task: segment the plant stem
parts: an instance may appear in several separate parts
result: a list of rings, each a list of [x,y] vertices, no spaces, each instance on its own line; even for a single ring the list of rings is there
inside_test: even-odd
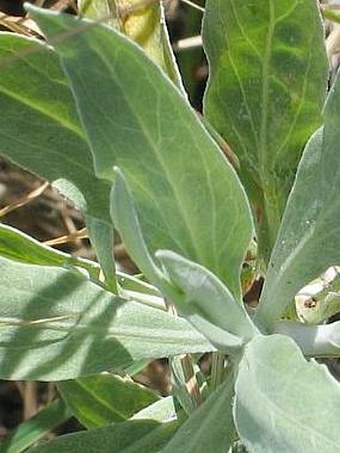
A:
[[[214,352],[212,358],[211,380],[211,391],[214,391],[223,381],[224,372],[225,358],[224,354],[223,354],[219,352]]]

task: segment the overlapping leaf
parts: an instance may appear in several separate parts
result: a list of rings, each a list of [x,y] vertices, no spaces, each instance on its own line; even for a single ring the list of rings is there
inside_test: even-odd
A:
[[[340,130],[338,125],[340,104],[340,79],[338,78],[329,95],[324,111],[324,128],[316,132],[307,145],[302,158],[291,194],[289,198],[277,241],[270,262],[260,306],[257,315],[259,321],[268,326],[278,317],[300,289],[331,266],[340,264],[340,155],[339,151],[340,135]]]
[[[310,134],[320,125],[322,104],[325,96],[328,66],[324,48],[322,29],[316,0],[256,0],[207,0],[203,39],[210,66],[210,77],[205,98],[205,114],[239,157],[241,163],[240,174],[250,196],[258,222],[258,233],[261,253],[267,259],[274,243],[289,191],[293,182],[296,168],[304,145]]]
[[[177,429],[176,422],[165,423],[161,424],[155,421],[149,420],[133,420],[116,424],[106,427],[99,428],[88,431],[83,431],[63,436],[29,450],[32,453],[71,453],[78,451],[88,453],[96,451],[100,448],[100,453],[120,453],[124,452],[135,453],[145,452],[152,453],[158,453],[168,441]]]
[[[102,271],[105,277],[105,286],[117,294],[116,270],[114,256],[114,232],[112,224],[106,222],[96,218],[88,216],[86,219],[86,224],[88,233],[91,240],[91,244],[94,250]]]
[[[138,0],[79,0],[78,4],[80,15],[95,20],[103,21],[126,35],[144,49],[148,56],[154,60],[158,65],[164,69],[174,83],[180,87],[182,86],[180,75],[173,55],[164,17],[163,5],[157,1],[143,4]]]
[[[109,180],[113,179],[112,165],[118,165],[126,176],[134,198],[147,245],[151,253],[162,247],[174,250],[191,259],[205,265],[226,282],[233,293],[240,296],[239,274],[242,261],[252,233],[252,222],[246,197],[234,171],[203,127],[181,94],[156,66],[134,45],[118,33],[101,26],[93,26],[66,16],[30,8],[33,13],[60,55],[75,96],[81,117],[90,140],[97,174]],[[72,40],[54,39],[58,35],[72,31]]]
[[[222,452],[227,452],[232,443],[235,438],[235,433],[232,416],[232,400],[234,392],[234,375],[230,372],[226,380],[190,417],[182,426],[163,450],[164,453],[181,452],[191,453]]]
[[[88,260],[77,258],[73,256],[51,248],[43,244],[22,232],[10,226],[4,224],[0,224],[0,256],[13,260],[28,264],[34,264],[48,266],[58,266],[67,268],[74,267],[82,267],[88,271],[91,276],[98,278],[99,274],[99,266],[95,263]]]
[[[26,451],[29,447],[33,445],[50,433],[50,432],[61,424],[67,421],[72,415],[71,411],[67,407],[65,403],[62,400],[58,399],[53,402],[42,409],[33,417],[23,422],[7,437],[6,441],[0,444],[0,451],[8,453],[20,453]]]
[[[213,350],[214,348],[183,319],[171,317],[166,312],[137,303],[119,298],[87,280],[79,272],[43,266],[27,265],[0,258],[0,292],[7,295],[1,299],[0,332],[0,375],[2,379],[27,379],[56,380],[69,379],[123,367],[135,360],[194,352]]]
[[[253,337],[257,330],[248,315],[243,305],[236,302],[230,292],[216,276],[203,267],[186,259],[171,251],[157,251],[156,256],[162,264],[169,278],[180,290],[177,296],[175,293],[172,299],[181,314],[185,317],[218,348],[230,352],[235,348],[239,348],[245,342]]]
[[[73,414],[83,425],[89,429],[97,427],[109,425],[111,423],[125,421],[147,406],[159,400],[156,394],[149,389],[131,381],[124,380],[118,376],[107,373],[94,376],[90,376],[59,383],[58,388],[63,398],[72,410]]]
[[[72,201],[76,201],[79,207],[87,211],[89,215],[108,221],[109,217],[108,197],[110,186],[107,182],[96,177],[94,173],[92,157],[76,112],[74,101],[57,57],[51,49],[35,40],[20,37],[13,34],[2,33],[0,37],[0,109],[2,113],[0,121],[0,154],[19,165],[52,182],[61,179],[67,179],[82,193],[83,197],[72,197]],[[71,193],[68,187],[67,194]]]
[[[218,348],[230,353],[234,352],[242,346],[245,340],[250,338],[256,330],[244,309],[217,277],[201,266],[188,260],[173,252],[165,251],[157,251],[156,256],[162,265],[164,270],[162,270],[155,260],[151,257],[144,240],[143,236],[130,192],[122,173],[116,169],[116,176],[112,192],[112,217],[117,219],[116,226],[133,259],[143,271],[146,276],[158,286],[165,296],[175,304],[179,312],[183,316],[200,332],[204,335]]]

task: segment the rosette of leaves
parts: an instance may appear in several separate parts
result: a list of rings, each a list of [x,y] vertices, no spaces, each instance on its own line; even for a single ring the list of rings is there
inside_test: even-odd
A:
[[[0,135],[0,154],[56,184],[85,214],[99,264],[55,252],[5,225],[0,228],[1,301],[0,376],[4,379],[68,380],[59,384],[62,399],[88,430],[37,445],[32,451],[143,451],[228,452],[240,443],[250,452],[339,452],[340,437],[336,422],[340,409],[340,384],[314,358],[340,356],[340,323],[310,325],[282,319],[298,291],[331,266],[340,264],[339,142],[340,80],[326,94],[327,68],[320,17],[316,1],[255,1],[208,0],[205,11],[203,41],[211,68],[205,96],[205,123],[191,109],[182,88],[138,45],[116,29],[90,21],[29,7],[50,45],[6,33],[0,37],[2,72],[0,83],[0,106],[3,113]],[[169,356],[178,372],[173,397],[163,399],[115,375],[140,360]],[[242,301],[241,271],[247,251],[255,236],[258,247],[257,260],[265,281],[257,308],[247,308]],[[179,355],[213,352],[215,359],[212,372],[194,405]],[[117,274],[111,252],[113,227],[118,231],[144,279]],[[223,154],[215,138],[219,135],[228,142],[241,163],[237,172]],[[168,307],[175,306],[176,317]]]

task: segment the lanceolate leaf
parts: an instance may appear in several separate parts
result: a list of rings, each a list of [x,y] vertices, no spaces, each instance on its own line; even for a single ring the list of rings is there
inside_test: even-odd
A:
[[[145,274],[163,293],[169,300],[176,304],[180,314],[188,319],[188,321],[214,345],[227,353],[232,353],[238,350],[244,343],[244,337],[249,338],[255,328],[239,304],[231,294],[215,276],[200,266],[189,261],[172,252],[157,252],[156,255],[160,260],[169,275],[170,279],[162,272],[150,255],[144,240],[128,186],[121,172],[116,168],[116,176],[111,196],[113,217],[117,219],[116,224],[123,240],[130,252],[131,256]],[[209,278],[208,289],[203,291],[201,286],[195,293],[194,282],[201,282],[201,278]],[[239,321],[239,329],[235,329],[233,323],[230,319],[230,302],[235,305],[231,319]],[[244,333],[239,335],[228,332],[228,326],[232,332],[238,331]],[[225,317],[218,313],[218,307],[224,311]],[[188,282],[182,282],[190,276]],[[169,253],[173,260],[168,258]],[[217,295],[213,292],[220,291]],[[199,277],[194,273],[200,273]]]
[[[109,180],[113,179],[112,165],[117,165],[121,168],[129,183],[147,245],[151,253],[161,248],[171,249],[194,261],[204,265],[218,275],[238,297],[240,293],[239,273],[241,264],[252,233],[252,222],[246,197],[234,171],[180,93],[157,66],[152,63],[139,48],[118,33],[105,27],[88,25],[76,34],[76,27],[84,23],[69,16],[55,14],[30,7],[30,11],[35,16],[60,55],[74,92],[81,117],[90,140],[97,174]],[[52,39],[60,34],[72,30],[74,32],[70,40]]]
[[[6,441],[0,444],[0,450],[4,453],[20,453],[26,451],[32,445],[36,444],[39,440],[43,438],[59,425],[67,421],[72,416],[71,412],[62,400],[58,399],[42,409],[36,415],[20,424],[9,436]]]
[[[340,156],[339,152],[340,134],[338,119],[340,104],[340,79],[338,78],[328,98],[324,112],[325,127],[316,132],[307,145],[297,173],[296,180],[289,198],[279,235],[270,262],[261,303],[257,315],[257,319],[266,326],[270,325],[282,312],[299,290],[331,266],[340,264]]]
[[[85,377],[75,380],[66,381],[58,384],[58,388],[63,398],[72,410],[73,414],[83,425],[89,429],[107,425],[111,423],[125,421],[147,406],[159,400],[155,393],[148,389],[132,381],[124,380],[118,376],[107,373],[94,376]]]
[[[117,168],[115,168],[115,179],[111,193],[111,214],[114,221],[124,243],[128,249],[131,257],[148,279],[159,286],[165,280],[162,274],[151,257],[143,236],[140,226],[139,221],[131,193],[122,172]]]
[[[258,222],[258,233],[261,253],[267,261],[274,243],[302,149],[308,137],[320,125],[328,71],[328,66],[324,48],[322,29],[316,0],[257,0],[207,0],[203,38],[210,66],[210,77],[205,98],[205,114],[238,156],[241,164],[240,174],[251,200]]]
[[[0,378],[5,379],[21,379],[60,380],[74,378],[126,366],[135,360],[181,354],[187,352],[197,352],[210,351],[215,349],[183,319],[173,317],[163,311],[117,297],[87,280],[80,273],[57,268],[21,264],[0,257],[0,285],[1,293],[7,295],[1,299],[0,334]]]
[[[197,314],[201,316],[206,320],[233,335],[248,341],[257,332],[255,327],[247,313],[243,305],[236,302],[229,291],[217,277],[202,266],[192,262],[171,251],[159,251],[155,254],[164,267],[171,281],[181,290],[178,299],[173,301],[178,305],[179,312],[190,319],[192,314]],[[202,331],[207,336],[209,335]]]
[[[56,55],[51,49],[35,40],[20,37],[13,34],[2,33],[0,37],[0,109],[2,113],[0,121],[0,154],[19,165],[52,182],[62,178],[70,181],[83,193],[86,203],[79,206],[90,215],[109,221],[108,199],[110,185],[105,181],[95,177],[93,166],[93,160],[76,113],[75,104]]]
[[[28,264],[33,264],[49,266],[59,266],[67,268],[74,267],[82,267],[86,269],[90,275],[98,279],[99,275],[99,268],[97,264],[88,260],[77,258],[44,245],[22,232],[4,224],[0,224],[0,256],[13,260]]]
[[[228,376],[226,380],[189,418],[177,432],[176,434],[162,451],[165,453],[182,452],[190,453],[227,452],[235,437],[235,433],[232,415],[232,400],[234,392],[234,377],[232,371]]]
[[[171,422],[161,424],[155,421],[149,420],[132,420],[101,428],[65,435],[30,450],[31,453],[73,453],[76,451],[80,451],[84,453],[90,453],[99,451],[102,453],[139,453],[143,452],[154,453],[159,453],[177,429],[177,422]]]
[[[92,246],[96,254],[97,259],[99,262],[105,278],[105,287],[117,293],[116,271],[114,257],[114,232],[112,224],[90,216],[86,218],[86,225]]]
[[[281,335],[275,335],[267,337],[258,336],[247,345],[245,354],[240,364],[239,372],[236,383],[236,396],[234,410],[234,416],[237,430],[248,451],[252,453],[274,452],[279,453],[290,452],[294,453],[326,451],[332,453],[338,452],[340,443],[340,432],[337,424],[333,420],[339,420],[340,414],[340,385],[330,374],[324,365],[320,365],[315,362],[307,362],[303,357],[301,352],[292,339]]]

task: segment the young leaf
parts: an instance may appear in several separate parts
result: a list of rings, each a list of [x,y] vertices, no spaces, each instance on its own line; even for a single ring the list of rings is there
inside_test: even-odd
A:
[[[0,332],[0,379],[18,379],[61,380],[74,378],[126,366],[135,360],[181,354],[189,352],[201,352],[214,350],[214,347],[183,319],[174,317],[163,311],[138,303],[119,298],[86,279],[78,272],[44,266],[27,265],[0,258],[0,286],[2,293],[7,295],[1,301]]]
[[[285,336],[279,335],[266,336],[257,336],[247,345],[245,354],[241,361],[238,376],[236,382],[236,396],[234,410],[234,417],[238,433],[247,450],[256,453],[270,452],[281,453],[319,452],[324,451],[335,453],[339,451],[340,439],[340,432],[334,420],[339,420],[340,414],[340,385],[330,374],[324,365],[320,365],[315,362],[307,362],[303,357],[301,352],[293,340]]]
[[[114,256],[114,233],[112,224],[110,224],[94,217],[86,217],[86,225],[92,246],[95,252],[101,268],[105,277],[105,287],[111,290],[115,293],[117,293],[116,270]]]
[[[4,453],[20,453],[26,451],[32,445],[44,437],[59,425],[67,421],[72,415],[70,411],[62,400],[56,400],[38,412],[36,415],[20,424],[10,435],[6,441],[0,444],[0,451]]]
[[[90,140],[97,174],[101,177],[112,180],[114,176],[112,169],[114,164],[121,168],[129,183],[147,245],[151,254],[161,248],[171,249],[194,261],[204,265],[219,276],[236,296],[240,296],[239,274],[244,255],[252,234],[252,220],[245,194],[233,169],[211,138],[181,94],[156,65],[136,46],[118,33],[105,27],[77,20],[70,16],[56,14],[30,6],[30,10],[57,49],[73,89],[80,115]],[[71,32],[72,40],[57,38]]]
[[[257,227],[260,252],[267,261],[274,244],[289,191],[293,182],[296,169],[303,147],[308,137],[320,124],[328,74],[328,67],[318,6],[315,0],[298,1],[282,0],[276,1],[254,0],[208,0],[205,9],[203,40],[210,66],[210,76],[204,102],[204,110],[207,118],[229,144],[240,160],[240,175],[250,197],[258,223]]]
[[[281,321],[276,324],[274,329],[275,333],[284,334],[294,339],[294,340],[299,346],[304,356],[317,358],[336,357],[336,358],[340,357],[340,321],[322,325],[314,326],[310,326],[300,323],[288,321]]]
[[[205,320],[235,336],[247,340],[251,339],[255,333],[256,329],[245,309],[243,304],[236,301],[225,285],[213,274],[202,266],[192,262],[171,251],[157,251],[156,256],[164,267],[170,279],[181,291],[181,295],[174,302],[178,304],[179,311],[190,320],[190,315],[196,313],[202,316]]]
[[[125,421],[144,408],[153,403],[159,400],[155,393],[145,387],[131,381],[124,380],[118,376],[106,373],[95,376],[91,376],[59,383],[58,388],[64,400],[72,410],[73,414],[83,425],[89,429],[107,425],[111,423]]]
[[[143,452],[152,453],[159,453],[177,429],[177,422],[170,422],[161,424],[155,421],[149,420],[132,420],[109,426],[62,436],[29,450],[30,453],[49,453],[72,452],[78,451],[84,453],[97,452],[99,447],[101,453],[139,453]]]
[[[272,254],[267,274],[260,305],[256,317],[260,323],[268,327],[278,318],[299,290],[331,266],[340,264],[340,162],[339,153],[340,131],[338,123],[340,104],[340,78],[338,77],[329,95],[324,111],[324,128],[317,131],[309,141],[304,152],[289,199],[275,247]]]
[[[108,202],[110,184],[96,177],[93,168],[93,160],[78,118],[73,98],[57,57],[51,49],[35,40],[20,37],[13,34],[1,33],[0,40],[0,111],[7,113],[1,117],[0,138],[0,154],[17,164],[52,182],[61,179],[70,180],[83,194],[87,203],[77,206],[92,216],[109,221]]]
[[[111,215],[117,229],[124,243],[128,249],[131,257],[148,279],[160,287],[165,279],[161,272],[156,265],[150,255],[141,230],[138,217],[135,208],[131,193],[122,172],[116,166],[115,171],[115,178],[111,193]]]
[[[227,452],[232,443],[235,438],[235,431],[232,416],[232,400],[234,392],[234,375],[230,372],[226,380],[189,418],[181,427],[162,451],[165,453],[182,452],[191,453],[222,452]]]

